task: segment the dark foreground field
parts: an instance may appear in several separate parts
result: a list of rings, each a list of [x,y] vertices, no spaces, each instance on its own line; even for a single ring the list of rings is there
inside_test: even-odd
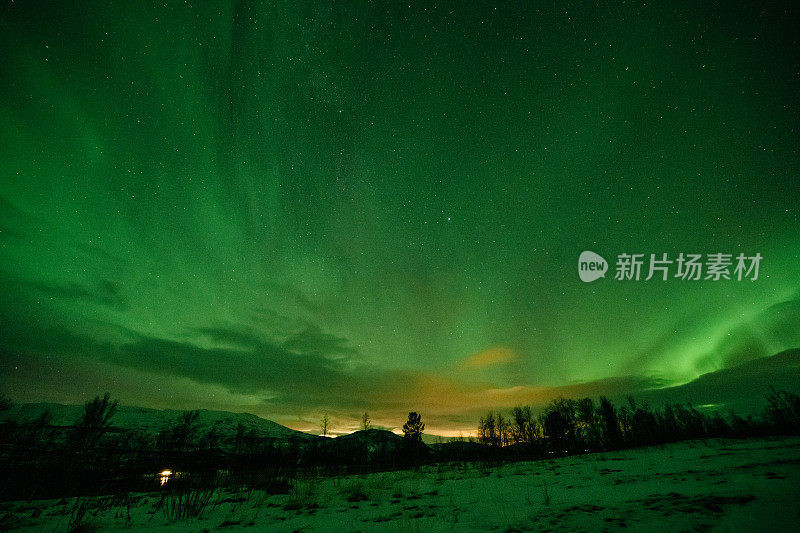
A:
[[[229,530],[450,531],[454,530],[555,531],[609,531],[625,529],[637,531],[796,531],[800,519],[800,437],[741,440],[713,440],[677,443],[664,446],[492,466],[482,463],[435,465],[412,470],[341,477],[324,477],[289,480],[291,487],[286,494],[270,494],[260,491],[199,491],[179,496],[165,493],[129,494],[123,496],[16,502],[4,502],[0,508],[0,530],[44,531],[91,530],[178,531]],[[184,517],[193,510],[200,510],[198,517]]]

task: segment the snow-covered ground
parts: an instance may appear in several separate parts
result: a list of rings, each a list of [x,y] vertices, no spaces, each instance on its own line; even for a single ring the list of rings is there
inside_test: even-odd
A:
[[[8,502],[0,504],[0,530],[11,528],[32,531],[67,531],[81,502],[87,507],[82,523],[104,530],[147,531],[200,531],[220,528],[279,531],[311,530],[326,531],[446,531],[459,530],[611,531],[623,528],[635,531],[719,530],[724,531],[800,531],[800,438],[778,438],[740,441],[714,440],[511,464],[495,467],[478,464],[430,466],[415,470],[353,476],[295,480],[289,494],[270,495],[257,491],[238,494],[216,491],[199,518],[171,519],[162,509],[156,510],[159,494],[132,494],[129,498],[71,499],[58,501]]]

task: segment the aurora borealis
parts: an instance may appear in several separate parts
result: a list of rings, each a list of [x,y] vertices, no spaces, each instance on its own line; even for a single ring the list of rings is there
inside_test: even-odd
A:
[[[338,429],[354,428],[365,410],[379,426],[398,427],[410,409],[421,413],[433,433],[469,432],[484,409],[543,402],[558,394],[623,394],[690,381],[703,374],[800,346],[800,70],[795,3],[761,5],[538,3],[223,2],[97,3],[92,2],[6,3],[0,10],[0,393],[17,401],[79,402],[107,390],[128,405],[249,411],[297,429],[314,431],[321,412],[329,412]],[[758,280],[580,281],[575,266],[584,249],[610,260],[620,253],[763,255]]]

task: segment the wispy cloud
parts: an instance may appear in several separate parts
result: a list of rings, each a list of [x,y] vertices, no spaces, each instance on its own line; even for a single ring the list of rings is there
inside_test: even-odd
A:
[[[462,363],[465,368],[472,369],[477,369],[516,362],[520,359],[519,355],[514,351],[505,347],[493,347],[474,354],[469,357]]]
[[[59,299],[80,301],[123,309],[127,308],[127,303],[121,292],[119,285],[107,279],[102,279],[91,285],[76,283],[61,284],[34,280],[18,280],[19,283],[46,296]]]

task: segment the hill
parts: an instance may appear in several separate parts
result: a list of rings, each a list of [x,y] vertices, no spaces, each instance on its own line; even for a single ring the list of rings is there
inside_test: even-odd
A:
[[[285,439],[317,439],[317,436],[297,431],[249,413],[237,413],[200,409],[198,422],[201,426],[209,428],[214,427],[222,434],[235,434],[239,424],[243,424],[249,430],[254,430],[259,437]],[[150,433],[156,433],[170,426],[182,416],[183,411],[168,409],[163,410],[132,406],[120,405],[112,420],[112,427],[119,429],[132,430]],[[0,413],[0,420],[11,419],[21,422],[34,420],[47,410],[51,412],[53,426],[70,426],[80,417],[84,409],[83,405],[66,405],[54,403],[29,403],[15,405],[8,411]]]
[[[765,401],[753,401],[763,397],[773,388],[800,394],[800,349],[790,349],[771,356],[751,360],[741,364],[702,375],[686,384],[637,394],[637,399],[647,400],[653,403],[691,403],[696,406],[710,406],[732,410],[742,416],[759,413],[765,405]]]

